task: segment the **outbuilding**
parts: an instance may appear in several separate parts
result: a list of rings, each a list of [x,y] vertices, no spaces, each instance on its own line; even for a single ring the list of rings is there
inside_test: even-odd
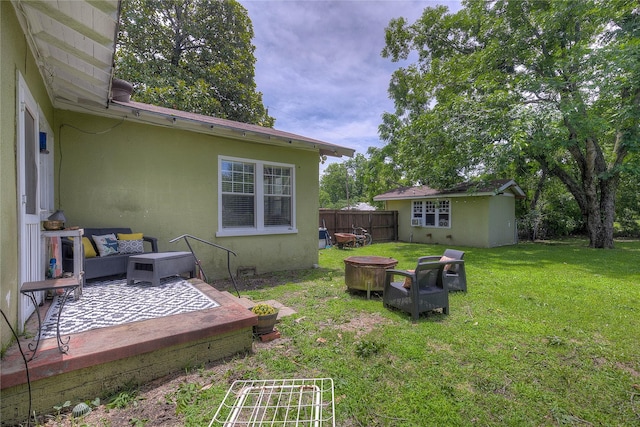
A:
[[[502,179],[479,183],[469,182],[460,184],[448,189],[439,190],[424,186],[398,188],[374,197],[374,201],[381,201],[385,203],[385,210],[398,210],[398,236],[400,241],[476,247],[490,247],[517,244],[517,232],[515,211],[516,199],[524,198],[525,194],[515,181],[510,179]]]

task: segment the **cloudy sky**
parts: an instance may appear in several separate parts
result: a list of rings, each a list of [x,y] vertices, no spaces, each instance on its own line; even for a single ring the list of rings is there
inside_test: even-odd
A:
[[[383,113],[393,111],[393,102],[388,98],[387,90],[391,75],[400,65],[380,56],[384,45],[384,31],[392,18],[404,17],[411,23],[418,19],[425,7],[443,4],[455,11],[459,8],[459,1],[347,0],[238,0],[246,8],[253,24],[255,35],[253,42],[256,47],[256,84],[270,115],[276,118],[275,128],[355,149],[357,153],[365,154],[369,146],[382,146],[377,130]],[[343,161],[330,158],[330,162]]]

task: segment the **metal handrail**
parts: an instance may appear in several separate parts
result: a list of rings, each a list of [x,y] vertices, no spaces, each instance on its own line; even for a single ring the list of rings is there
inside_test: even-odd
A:
[[[203,269],[200,261],[196,255],[188,239],[190,238],[209,245],[219,249],[225,250],[227,253],[227,262],[228,272],[233,283],[236,292],[239,299],[240,296],[235,279],[231,273],[230,262],[230,254],[237,256],[235,252],[229,249],[224,247],[189,234],[184,234],[169,241],[171,244],[183,238],[187,245],[195,260],[195,261],[204,277],[205,280],[208,284],[208,279]]]

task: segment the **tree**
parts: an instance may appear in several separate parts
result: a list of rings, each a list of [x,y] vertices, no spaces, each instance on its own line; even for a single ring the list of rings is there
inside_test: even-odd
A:
[[[368,162],[364,155],[359,153],[353,158],[341,163],[333,163],[328,165],[320,180],[320,195],[321,207],[340,209],[349,205],[352,206],[360,202],[367,201],[366,186],[368,181],[366,177],[369,171]]]
[[[405,175],[398,164],[394,163],[394,156],[392,144],[380,148],[374,147],[369,147],[367,154],[369,155],[368,166],[363,176],[365,183],[365,196],[370,203],[373,203],[373,198],[378,195],[388,191],[391,189],[406,186],[411,186],[411,181],[407,179]]]
[[[256,91],[256,85],[254,80],[255,48],[251,43],[253,28],[246,10],[235,0],[127,0],[122,3],[120,31],[116,53],[116,68],[118,77],[131,82],[134,86],[133,99],[151,104],[248,123],[272,127],[275,122],[262,103],[262,94]]]
[[[402,18],[392,20],[387,28],[383,55],[397,62],[416,50],[418,62],[394,72],[389,91],[395,103],[396,112],[384,114],[380,135],[390,146],[393,159],[412,181],[443,187],[461,179],[483,174],[500,174],[517,159],[535,163],[541,173],[559,180],[577,202],[590,240],[590,247],[612,248],[616,190],[623,170],[639,168],[636,154],[640,149],[640,8],[625,0],[587,0],[564,2],[545,0],[467,0],[459,12],[450,15],[445,7],[426,8],[420,19],[410,25]]]

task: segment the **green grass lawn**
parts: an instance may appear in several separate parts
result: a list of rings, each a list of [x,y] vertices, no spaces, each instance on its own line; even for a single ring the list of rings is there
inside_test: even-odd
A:
[[[582,239],[542,244],[525,243],[515,246],[486,249],[456,247],[464,250],[469,292],[450,294],[450,315],[431,313],[413,324],[408,314],[384,308],[379,295],[367,301],[365,293],[346,293],[343,258],[354,255],[387,255],[399,260],[398,268],[413,268],[418,256],[442,254],[443,246],[396,243],[384,243],[351,250],[327,249],[320,251],[319,269],[282,274],[283,285],[243,293],[257,300],[275,299],[298,311],[277,325],[283,337],[268,346],[260,346],[253,354],[234,358],[224,378],[210,378],[203,368],[203,384],[214,383],[180,408],[189,425],[207,425],[233,379],[261,379],[329,377],[334,379],[336,426],[551,426],[555,425],[640,426],[640,242],[616,242],[615,250],[590,250]]]

